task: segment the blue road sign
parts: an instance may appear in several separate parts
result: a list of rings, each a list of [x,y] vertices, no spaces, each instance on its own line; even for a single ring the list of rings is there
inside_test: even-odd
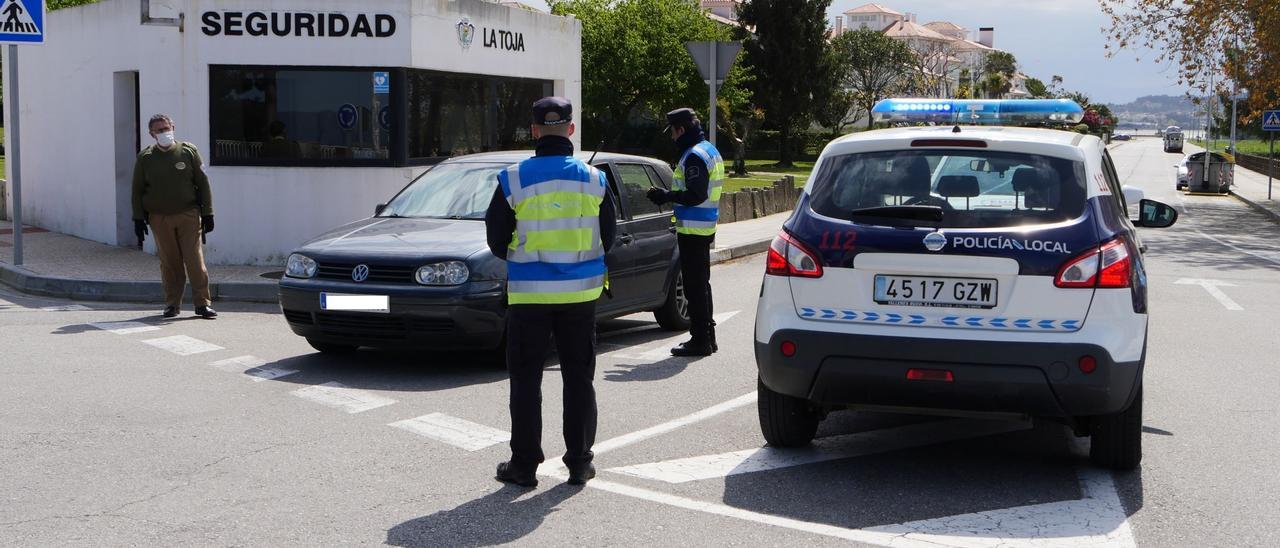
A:
[[[1269,111],[1264,111],[1262,119],[1263,120],[1262,127],[1263,131],[1280,131],[1280,110],[1267,110]]]
[[[337,111],[337,118],[338,124],[342,129],[347,130],[353,129],[357,124],[359,117],[358,109],[352,103],[347,103],[340,106]]]
[[[384,71],[382,72],[373,72],[373,93],[378,94],[382,94],[389,93],[389,73]]]
[[[0,7],[0,43],[29,44],[40,44],[44,43],[45,27],[45,9],[44,0],[4,0]]]

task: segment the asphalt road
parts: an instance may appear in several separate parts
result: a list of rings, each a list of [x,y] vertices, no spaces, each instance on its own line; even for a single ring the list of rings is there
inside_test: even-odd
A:
[[[1087,446],[1058,425],[843,413],[824,421],[813,449],[786,451],[765,449],[757,426],[751,328],[763,264],[759,257],[714,268],[721,352],[699,360],[670,358],[665,349],[682,339],[640,315],[603,324],[596,386],[601,410],[596,462],[602,473],[585,488],[563,484],[564,471],[547,462],[536,491],[504,486],[492,480],[494,464],[506,458],[507,386],[503,370],[456,354],[360,352],[349,359],[319,355],[290,332],[275,307],[225,304],[218,320],[161,320],[154,308],[54,301],[0,292],[0,545],[330,545],[477,546],[498,544],[718,546],[722,545],[1053,546],[1275,546],[1280,510],[1280,442],[1273,433],[1280,379],[1274,310],[1280,305],[1280,228],[1230,197],[1184,197],[1172,189],[1175,155],[1162,153],[1156,139],[1137,139],[1112,150],[1123,180],[1183,210],[1179,223],[1168,230],[1144,230],[1151,290],[1150,345],[1146,371],[1145,458],[1140,472],[1114,475],[1087,465]],[[548,455],[560,454],[560,384],[554,364],[544,380],[544,446]]]

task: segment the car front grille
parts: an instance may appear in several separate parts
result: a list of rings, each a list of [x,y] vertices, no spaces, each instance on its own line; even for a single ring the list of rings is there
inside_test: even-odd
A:
[[[317,269],[316,278],[334,280],[353,281],[352,275],[354,268],[360,264],[366,264],[369,269],[368,278],[363,282],[384,283],[416,283],[415,276],[417,268],[410,266],[399,266],[379,265],[363,263],[320,263]]]
[[[413,335],[426,334],[451,334],[454,329],[453,320],[446,318],[430,318],[395,316],[383,314],[362,314],[326,312],[318,312],[316,316],[318,326],[322,331],[336,335],[390,340],[395,339],[405,339]]]

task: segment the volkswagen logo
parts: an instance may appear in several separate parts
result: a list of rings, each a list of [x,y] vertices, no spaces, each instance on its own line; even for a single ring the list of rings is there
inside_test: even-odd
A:
[[[360,264],[353,268],[351,275],[352,280],[356,282],[363,282],[368,278],[370,271],[368,266],[364,264]]]
[[[941,232],[932,232],[924,237],[923,242],[926,248],[931,251],[940,251],[946,246],[946,236]]]

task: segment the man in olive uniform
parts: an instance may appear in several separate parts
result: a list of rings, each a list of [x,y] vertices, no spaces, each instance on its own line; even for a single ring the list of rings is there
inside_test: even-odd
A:
[[[207,269],[204,262],[201,237],[214,229],[211,190],[202,159],[194,145],[176,140],[174,136],[175,125],[167,115],[157,114],[151,118],[148,125],[150,134],[156,141],[156,145],[149,146],[138,155],[135,165],[132,184],[132,206],[135,231],[140,246],[149,225],[156,243],[166,304],[162,317],[170,318],[178,315],[187,278],[190,277],[196,314],[209,320],[218,315],[212,308]]]

